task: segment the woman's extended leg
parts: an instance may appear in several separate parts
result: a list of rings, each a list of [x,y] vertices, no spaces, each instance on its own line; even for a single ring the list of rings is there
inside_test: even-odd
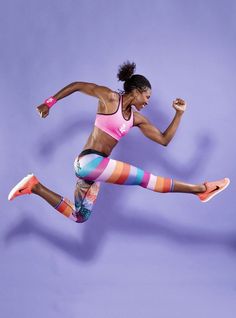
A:
[[[74,164],[76,173],[77,176],[86,180],[101,181],[115,184],[126,185],[138,185],[156,192],[176,192],[195,193],[199,193],[203,192],[207,189],[204,184],[189,184],[174,180],[170,178],[166,178],[154,175],[141,169],[126,163],[112,159],[103,157],[99,155],[95,154],[89,154],[77,159]]]
[[[76,173],[77,176],[85,180],[101,181],[115,184],[126,185],[138,185],[153,191],[162,193],[167,192],[177,192],[197,194],[202,201],[207,201],[216,194],[226,188],[229,183],[229,179],[226,178],[218,181],[201,184],[193,184],[185,183],[175,180],[154,175],[141,169],[126,163],[101,156],[97,154],[88,154],[84,156],[76,159],[74,164]]]

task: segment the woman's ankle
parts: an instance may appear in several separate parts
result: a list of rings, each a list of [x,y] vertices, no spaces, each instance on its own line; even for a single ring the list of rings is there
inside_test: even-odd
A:
[[[40,183],[35,184],[32,188],[31,191],[33,194],[39,194],[40,190],[42,186]]]
[[[199,193],[203,193],[207,190],[205,184],[200,184],[196,186],[196,191],[194,191],[198,194]]]

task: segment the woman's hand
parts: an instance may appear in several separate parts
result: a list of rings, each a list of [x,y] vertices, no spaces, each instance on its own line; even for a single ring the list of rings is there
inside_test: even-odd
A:
[[[45,104],[41,104],[41,105],[37,107],[37,110],[42,118],[44,118],[48,116],[49,114],[49,107]]]
[[[172,107],[173,105],[173,107],[177,112],[183,114],[186,109],[187,104],[186,103],[183,99],[177,98],[173,101]]]

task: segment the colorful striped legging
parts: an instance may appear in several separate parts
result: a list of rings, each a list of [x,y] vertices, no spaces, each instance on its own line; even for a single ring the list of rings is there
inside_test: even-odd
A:
[[[58,211],[76,222],[81,223],[86,221],[90,217],[93,205],[95,202],[99,191],[100,181],[110,183],[124,185],[138,185],[144,188],[157,192],[171,192],[173,189],[173,181],[172,179],[156,176],[141,169],[126,163],[108,158],[97,153],[90,153],[77,157],[74,163],[75,173],[78,178],[74,196],[75,204],[65,198],[61,198],[59,204],[55,207]]]

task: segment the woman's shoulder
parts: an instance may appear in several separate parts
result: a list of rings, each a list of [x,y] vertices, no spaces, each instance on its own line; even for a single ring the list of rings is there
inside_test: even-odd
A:
[[[118,102],[120,98],[120,94],[118,92],[110,90],[109,97],[110,102],[116,102],[117,101]]]
[[[118,99],[119,99],[119,93],[118,93],[115,91],[106,86],[95,84],[90,83],[91,87],[92,85],[91,91],[92,89],[93,94],[91,93],[90,95],[96,96],[102,103],[107,102],[112,102]]]
[[[101,99],[98,106],[97,113],[105,114],[109,114],[115,112],[119,104],[120,98],[120,94],[117,92],[110,89],[107,91],[106,98]]]

